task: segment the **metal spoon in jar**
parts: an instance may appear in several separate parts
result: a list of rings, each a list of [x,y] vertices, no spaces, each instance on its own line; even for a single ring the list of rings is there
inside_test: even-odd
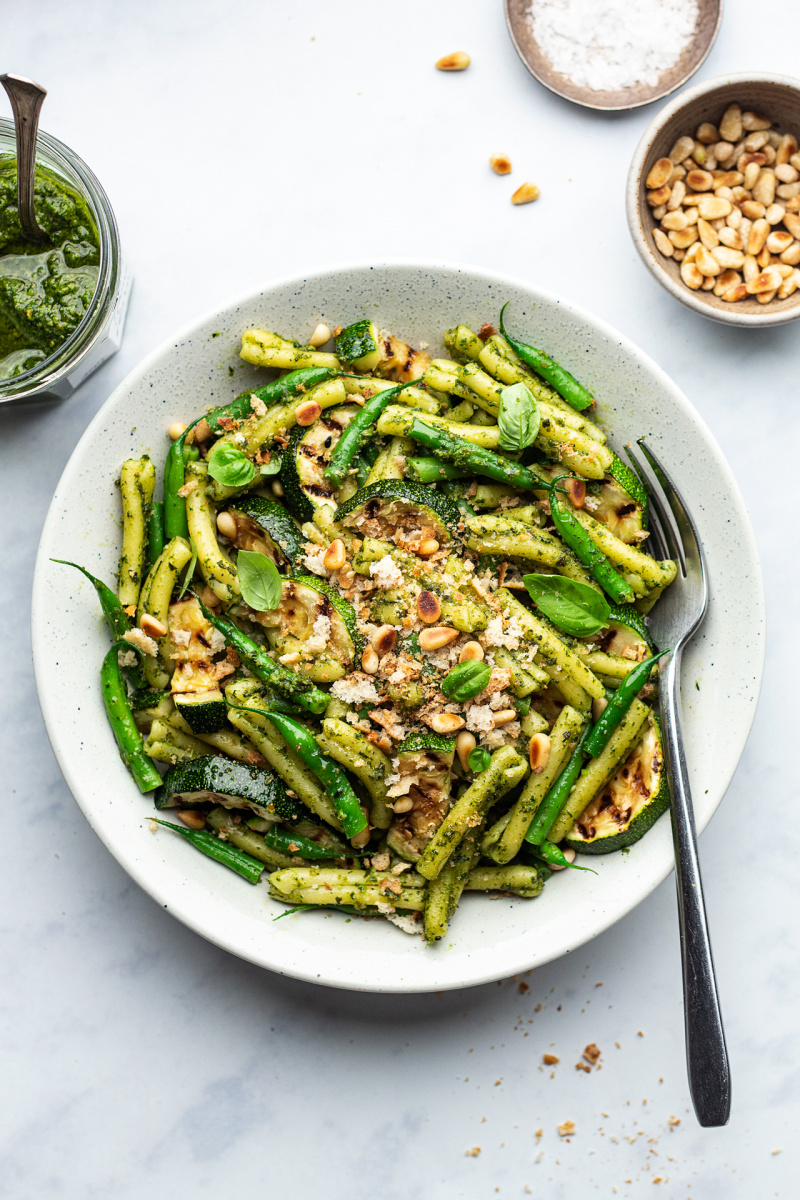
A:
[[[46,240],[46,235],[37,222],[34,206],[34,193],[37,133],[40,110],[47,91],[32,80],[11,74],[2,74],[0,80],[10,99],[15,123],[17,155],[17,185],[18,211],[23,233],[28,240],[38,242]]]

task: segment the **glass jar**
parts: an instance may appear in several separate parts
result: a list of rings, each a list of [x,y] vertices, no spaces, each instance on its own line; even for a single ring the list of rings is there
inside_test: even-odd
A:
[[[97,286],[85,315],[73,333],[47,357],[19,375],[0,380],[0,403],[45,399],[66,399],[98,367],[116,352],[121,344],[131,285],[131,279],[122,261],[117,224],[106,194],[92,171],[71,149],[56,139],[40,131],[37,146],[37,162],[78,192],[88,204],[97,228],[100,251]],[[0,157],[16,156],[16,142],[13,122],[0,118]]]

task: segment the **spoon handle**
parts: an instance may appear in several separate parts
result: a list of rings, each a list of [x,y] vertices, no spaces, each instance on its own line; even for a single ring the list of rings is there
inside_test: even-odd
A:
[[[42,241],[47,238],[36,219],[34,205],[34,192],[37,134],[40,110],[47,91],[32,80],[12,74],[2,74],[0,80],[10,99],[15,122],[17,155],[17,180],[18,212],[24,236],[31,241]]]

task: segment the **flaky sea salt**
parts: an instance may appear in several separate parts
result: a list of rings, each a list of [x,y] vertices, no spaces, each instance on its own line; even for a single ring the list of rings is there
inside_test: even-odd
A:
[[[537,44],[554,69],[577,85],[601,92],[618,91],[639,83],[654,86],[664,72],[675,63],[693,35],[698,15],[698,0],[534,0],[527,17]]]

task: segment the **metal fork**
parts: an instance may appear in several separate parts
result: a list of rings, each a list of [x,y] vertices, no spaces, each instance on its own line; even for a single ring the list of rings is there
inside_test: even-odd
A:
[[[683,979],[686,1047],[689,1085],[696,1114],[701,1127],[726,1125],[730,1112],[730,1075],[703,896],[694,817],[683,738],[680,692],[681,652],[700,627],[707,612],[709,590],[702,546],[687,508],[659,459],[640,437],[637,444],[649,470],[630,445],[625,450],[651,501],[651,534],[656,552],[678,562],[678,575],[651,612],[648,627],[659,650],[671,646],[673,653],[661,662],[660,703],[665,760],[671,792],[671,816],[675,856]]]

